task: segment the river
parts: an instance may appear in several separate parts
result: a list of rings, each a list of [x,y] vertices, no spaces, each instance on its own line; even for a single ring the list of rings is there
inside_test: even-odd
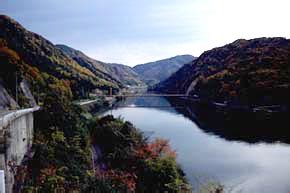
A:
[[[188,118],[171,106],[171,104],[164,97],[144,98],[140,97],[135,99],[130,98],[120,103],[118,107],[103,114],[111,114],[116,117],[120,117],[131,122],[138,128],[153,138],[159,137],[164,138],[169,140],[172,147],[177,153],[177,160],[186,174],[187,178],[194,188],[198,189],[201,184],[207,182],[217,182],[226,186],[229,192],[256,193],[288,193],[290,190],[289,176],[290,170],[290,145],[278,142],[267,143],[262,141],[255,143],[250,143],[243,141],[228,140],[221,136],[201,129],[195,122]]]

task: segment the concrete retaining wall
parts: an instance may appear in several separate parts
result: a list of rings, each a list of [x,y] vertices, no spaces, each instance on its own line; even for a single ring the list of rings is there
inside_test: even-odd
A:
[[[33,141],[33,112],[39,110],[39,106],[34,108],[32,108],[15,111],[9,112],[0,118],[0,170],[4,170],[5,174],[6,192],[8,193],[12,192],[12,188],[14,183],[14,174],[11,167],[8,165],[20,165],[25,155],[31,148]]]

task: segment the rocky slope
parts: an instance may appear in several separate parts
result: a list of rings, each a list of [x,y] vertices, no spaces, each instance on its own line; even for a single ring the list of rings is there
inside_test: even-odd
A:
[[[102,74],[110,77],[117,80],[125,85],[129,85],[133,86],[142,85],[143,83],[136,72],[134,72],[132,68],[128,66],[120,64],[116,64],[106,63],[93,59],[89,57],[80,51],[74,49],[65,45],[58,45],[56,46],[68,55],[68,56],[72,58],[81,65],[89,69],[96,74]]]
[[[262,105],[279,104],[289,104],[290,90],[290,40],[282,38],[259,38],[257,39],[247,40],[241,39],[227,45],[204,52],[200,57],[190,64],[186,65],[166,80],[157,85],[155,89],[160,92],[177,93],[186,93],[192,95],[197,95],[202,98],[221,102],[226,101],[239,104],[258,104]]]
[[[196,58],[190,55],[180,55],[182,56],[177,56],[170,58],[154,62],[153,62],[137,65],[133,68],[140,76],[142,80],[146,83],[151,86],[160,82],[166,79],[180,68],[185,64],[192,62],[192,61]]]
[[[7,109],[12,108],[14,109],[18,107],[18,105],[15,100],[11,97],[7,91],[2,85],[0,82],[0,109]]]

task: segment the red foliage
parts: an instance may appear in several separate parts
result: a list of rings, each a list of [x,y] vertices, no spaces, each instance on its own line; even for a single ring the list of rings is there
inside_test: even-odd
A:
[[[35,68],[31,68],[29,69],[29,73],[34,79],[38,79],[39,75],[39,71]]]
[[[176,153],[170,147],[169,143],[167,140],[161,139],[157,139],[151,143],[145,144],[139,147],[135,150],[135,159],[138,160],[151,160],[166,156],[167,157],[174,157],[175,159]],[[123,171],[110,169],[106,171],[101,172],[97,172],[96,174],[98,178],[104,178],[109,180],[113,183],[113,187],[117,189],[121,187],[121,188],[125,186],[127,191],[134,192],[136,189],[137,175],[138,171],[135,171],[132,166],[132,168],[126,171]],[[128,159],[128,163],[130,166],[130,164]]]
[[[161,139],[157,139],[151,143],[145,145],[136,150],[136,154],[139,158],[148,160],[153,159],[159,157],[165,156],[176,157],[176,152],[171,149],[169,144],[168,140]]]

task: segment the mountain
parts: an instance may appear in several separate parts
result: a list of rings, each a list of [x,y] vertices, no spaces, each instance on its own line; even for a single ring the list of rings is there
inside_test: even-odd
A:
[[[164,93],[179,94],[185,94],[187,90],[187,89],[193,80],[191,78],[193,71],[195,68],[195,63],[194,61],[192,62],[184,65],[184,66],[174,73],[168,78],[153,86],[152,90]]]
[[[125,85],[131,85],[135,86],[138,85],[142,85],[143,83],[140,79],[137,73],[133,71],[134,70],[130,67],[125,65],[119,64],[103,63],[105,62],[98,61],[89,57],[80,51],[74,49],[65,45],[56,45],[56,46],[81,65],[89,69],[96,74],[104,73],[108,76],[116,80],[117,80]]]
[[[180,68],[185,64],[191,62],[196,58],[190,55],[180,55],[182,56],[177,56],[170,58],[153,62],[137,65],[133,68],[140,76],[143,81],[149,85],[153,85],[158,83],[166,79]]]
[[[290,40],[283,38],[259,38],[255,39],[247,40],[242,39],[234,41],[233,43],[204,52],[199,58],[183,67],[169,78],[156,86],[155,90],[160,92],[175,93],[186,93],[192,95],[197,95],[204,99],[219,101],[227,101],[232,103],[245,104],[258,104],[262,105],[279,104],[289,104],[290,92]]]
[[[107,63],[108,69],[109,72],[115,76],[116,76],[118,80],[120,80],[123,84],[127,85],[136,86],[141,85],[145,85],[145,84],[141,79],[137,73],[131,67],[121,64],[111,63]]]
[[[15,86],[16,76],[19,84],[30,85],[34,96],[46,93],[45,89],[50,90],[60,96],[67,96],[75,99],[82,97],[85,93],[89,93],[96,89],[108,91],[111,86],[115,91],[123,87],[122,83],[105,73],[101,68],[94,71],[87,66],[81,65],[62,51],[49,41],[39,35],[29,31],[12,19],[4,15],[0,15],[0,63],[1,67],[0,78],[2,87],[3,87],[1,95],[6,96],[7,100],[11,96],[15,96]],[[29,90],[24,88],[19,97],[20,102],[27,103],[24,90]]]

